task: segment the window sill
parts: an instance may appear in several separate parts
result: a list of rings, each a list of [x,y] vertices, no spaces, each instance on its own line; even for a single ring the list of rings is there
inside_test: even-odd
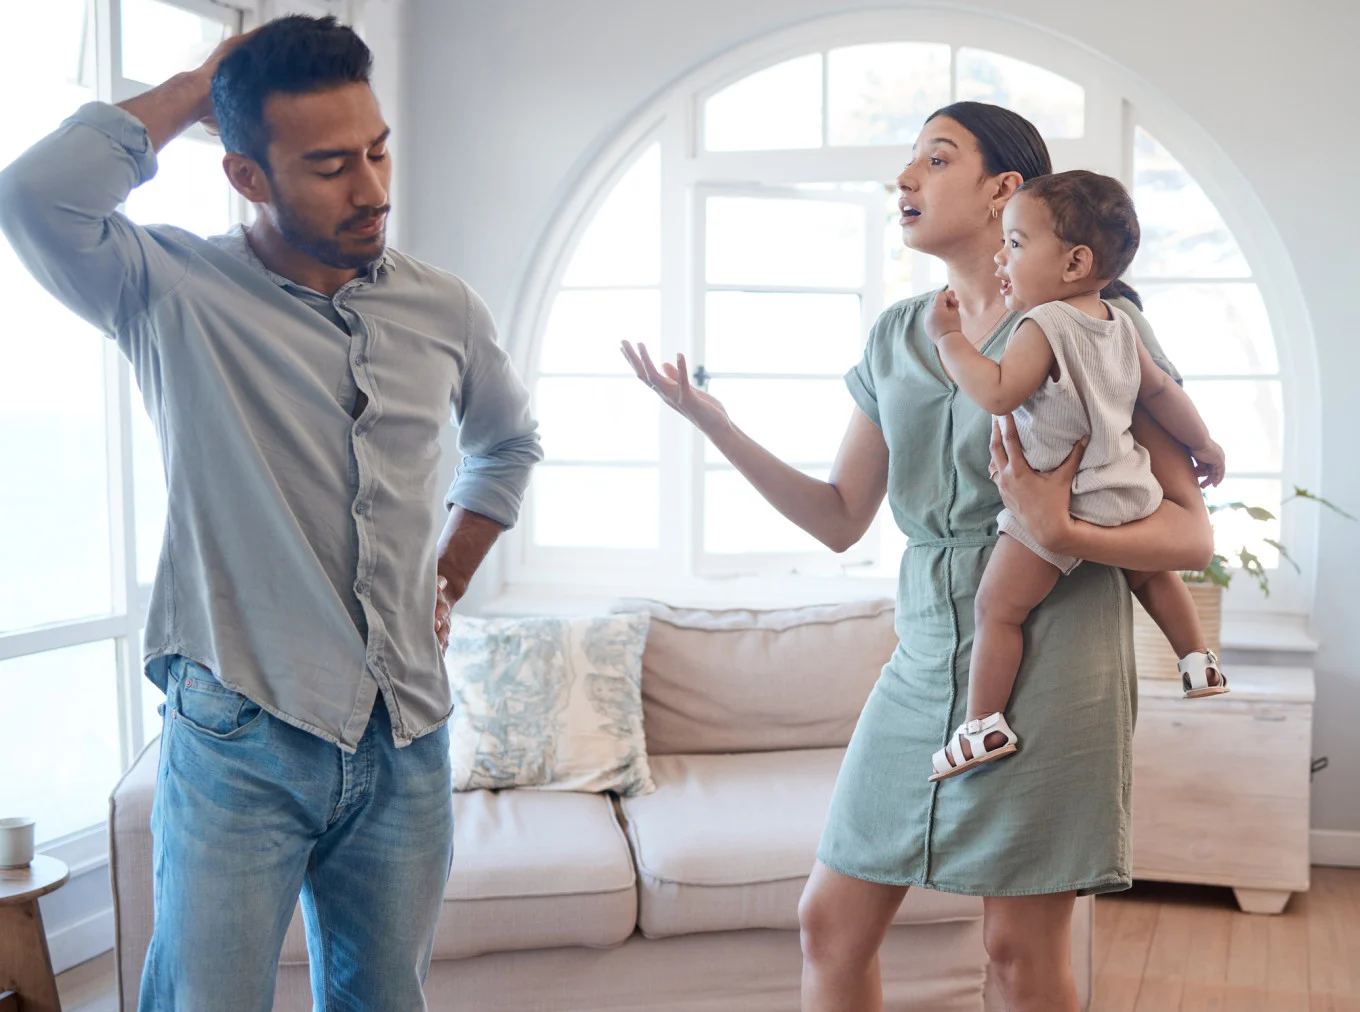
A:
[[[546,584],[508,584],[500,593],[479,602],[466,612],[483,616],[586,615],[606,613],[617,599],[632,597],[658,598],[677,605],[701,608],[788,608],[896,595],[894,579],[838,578],[795,580],[747,579],[743,578],[647,587],[569,586]],[[1311,654],[1318,650],[1318,641],[1308,632],[1308,615],[1280,613],[1236,613],[1230,608],[1222,619],[1221,646],[1236,651]]]
[[[1249,614],[1235,615],[1228,611],[1223,618],[1220,638],[1223,649],[1299,654],[1311,654],[1317,651],[1319,643],[1310,633],[1308,616],[1296,614]]]
[[[106,823],[100,823],[62,837],[41,843],[35,849],[37,853],[59,859],[67,865],[72,879],[109,865],[108,831]]]

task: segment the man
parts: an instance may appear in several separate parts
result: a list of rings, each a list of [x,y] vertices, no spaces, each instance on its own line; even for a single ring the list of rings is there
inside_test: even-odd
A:
[[[446,722],[452,706],[442,660],[449,612],[501,530],[514,523],[539,446],[526,392],[497,343],[487,308],[460,280],[384,246],[391,169],[385,124],[369,84],[371,53],[356,35],[330,18],[287,17],[222,46],[205,65],[118,106],[88,104],[0,174],[0,225],[28,268],[56,297],[113,338],[132,362],[162,444],[171,506],[146,628],[147,674],[168,695],[153,822],[156,924],[142,980],[142,1010],[269,1009],[282,940],[301,889],[316,1007],[392,1011],[424,1008],[422,989],[452,852],[452,800]],[[257,210],[254,224],[207,240],[173,227],[140,227],[115,209],[156,171],[156,152],[195,122],[215,120],[224,142],[226,176]],[[441,535],[433,504],[440,431],[450,409],[460,428],[461,467],[445,502],[451,509]]]

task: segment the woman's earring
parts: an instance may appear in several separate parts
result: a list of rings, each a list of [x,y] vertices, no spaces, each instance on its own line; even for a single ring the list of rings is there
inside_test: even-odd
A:
[[[991,215],[992,219],[998,218],[998,213],[995,205],[993,204],[991,207]]]

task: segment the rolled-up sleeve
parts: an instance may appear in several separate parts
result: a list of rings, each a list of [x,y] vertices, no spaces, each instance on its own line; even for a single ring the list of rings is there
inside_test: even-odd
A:
[[[177,285],[187,273],[183,262],[161,246],[156,236],[116,210],[133,189],[156,175],[157,160],[143,124],[120,107],[90,102],[0,172],[0,227],[22,263],[52,295],[94,326],[111,335]]]
[[[459,428],[458,447],[463,456],[445,500],[447,507],[458,506],[488,517],[507,528],[516,524],[533,466],[543,458],[537,423],[531,414],[529,393],[497,339],[490,312],[481,299],[465,286],[467,305],[467,354],[461,389],[454,398],[453,422]]]

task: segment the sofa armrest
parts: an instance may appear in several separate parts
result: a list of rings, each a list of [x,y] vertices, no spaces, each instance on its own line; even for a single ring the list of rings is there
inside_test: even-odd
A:
[[[109,802],[109,852],[115,926],[115,962],[120,1009],[137,1009],[142,968],[151,937],[154,916],[153,849],[150,823],[159,763],[160,741],[159,737],[149,743],[113,790]]]

